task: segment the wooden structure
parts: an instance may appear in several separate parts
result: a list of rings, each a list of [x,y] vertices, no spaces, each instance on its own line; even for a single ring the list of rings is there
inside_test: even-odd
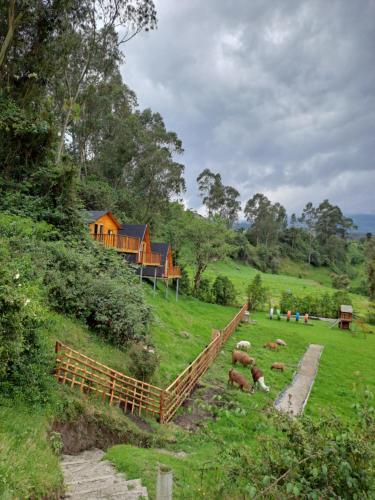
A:
[[[353,320],[353,309],[351,305],[341,305],[339,311],[339,320],[338,324],[341,329],[350,329],[350,324]]]
[[[112,213],[113,212],[101,211],[91,211],[89,212],[90,219],[89,226],[91,237],[108,248],[113,248],[119,252],[124,253],[139,253],[140,243],[139,238],[128,236],[124,236],[120,234],[121,225]]]
[[[114,370],[82,354],[59,342],[56,343],[56,362],[55,377],[60,383],[69,385],[73,387],[79,387],[82,392],[94,394],[111,405],[117,404],[127,412],[156,416],[161,424],[170,421],[180,406],[193,390],[199,379],[207,370],[221,350],[223,345],[233,333],[244,316],[247,309],[246,303],[228,325],[222,330],[187,368],[165,390],[142,381],[137,380]]]
[[[181,268],[178,266],[174,266],[173,263],[172,249],[170,243],[151,243],[151,247],[152,251],[161,255],[161,261],[159,267],[151,266],[143,270],[143,276],[148,277],[152,277],[168,279],[177,279],[181,278]]]
[[[139,242],[139,246],[136,252],[128,252],[128,255],[125,255],[126,260],[130,263],[136,264],[140,264],[144,266],[161,266],[162,257],[161,254],[152,250],[150,232],[149,225],[147,224],[136,225],[122,224],[120,230],[121,236],[128,237],[137,238]]]

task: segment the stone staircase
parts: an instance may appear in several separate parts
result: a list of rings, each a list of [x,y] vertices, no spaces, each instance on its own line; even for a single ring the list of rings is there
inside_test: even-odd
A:
[[[140,479],[131,480],[127,480],[123,474],[117,472],[113,465],[108,461],[103,461],[104,452],[98,449],[94,449],[83,452],[78,455],[63,455],[61,461],[61,465],[64,475],[66,490],[64,498],[73,500],[88,499],[93,500],[116,499],[133,500],[148,499],[147,489],[142,485]]]

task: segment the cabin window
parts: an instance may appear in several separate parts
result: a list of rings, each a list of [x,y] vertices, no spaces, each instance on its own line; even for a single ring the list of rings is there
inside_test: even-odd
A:
[[[113,233],[113,232],[110,228],[108,231],[108,235],[112,235]]]
[[[104,226],[105,225],[101,224],[99,226],[99,231],[101,235],[104,233]]]
[[[94,227],[94,234],[98,234],[98,224],[95,224]]]

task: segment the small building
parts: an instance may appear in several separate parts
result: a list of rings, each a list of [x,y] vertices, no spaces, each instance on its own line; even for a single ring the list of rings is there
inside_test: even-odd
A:
[[[119,252],[139,252],[140,242],[139,238],[134,238],[130,236],[124,236],[120,234],[121,227],[122,227],[120,223],[111,211],[88,211],[88,223],[91,237],[96,241],[102,244],[106,247],[113,248]]]
[[[151,246],[152,251],[157,253],[161,255],[161,261],[159,266],[148,266],[142,270],[142,275],[146,277],[150,277],[168,279],[177,279],[181,278],[181,270],[179,266],[173,266],[173,258],[171,245],[168,243],[152,243]]]
[[[125,252],[126,253],[125,258],[130,263],[137,264],[141,264],[145,266],[161,266],[161,254],[152,250],[149,224],[143,224],[134,225],[128,224],[122,224],[119,233],[122,236],[137,239],[138,243],[138,246]]]
[[[342,305],[340,306],[339,315],[339,327],[342,329],[350,329],[350,323],[352,322],[353,318],[353,309],[351,305]]]

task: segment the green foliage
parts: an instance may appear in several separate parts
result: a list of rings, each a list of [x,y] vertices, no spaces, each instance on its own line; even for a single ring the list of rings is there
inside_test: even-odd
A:
[[[375,431],[374,409],[371,404],[372,394],[368,393],[365,405],[356,404],[357,418],[350,423],[333,416],[322,416],[317,421],[306,417],[295,419],[280,415],[272,416],[274,422],[279,431],[276,436],[264,435],[260,437],[259,453],[255,460],[251,460],[249,447],[244,446],[240,449],[230,445],[221,452],[220,460],[230,466],[226,476],[232,490],[252,498],[309,498],[313,499],[326,498],[349,498],[353,499],[370,498],[375,494],[375,485],[373,473],[374,459],[374,446],[372,437]]]
[[[55,309],[82,319],[99,335],[115,345],[122,347],[129,341],[140,338],[145,334],[147,325],[151,317],[149,308],[145,305],[142,290],[134,275],[116,255],[90,244],[85,248],[82,241],[76,242],[72,241],[68,247],[63,242],[49,245],[50,258],[44,280],[50,300]]]
[[[233,284],[230,279],[226,276],[218,275],[214,282],[212,286],[212,293],[214,302],[221,305],[229,305],[234,304],[236,297],[236,293],[235,288]]]
[[[200,279],[198,288],[195,290],[193,295],[201,301],[204,302],[209,303],[213,303],[214,299],[212,291],[212,286],[211,281],[207,278],[204,277]]]
[[[129,369],[131,374],[136,378],[140,380],[149,381],[155,372],[159,365],[160,359],[153,346],[149,343],[141,342],[136,342],[138,343],[133,343],[129,350]]]
[[[368,318],[367,318],[369,323],[373,325],[375,325],[375,302],[371,302],[369,303],[368,314]]]
[[[247,301],[249,310],[255,311],[263,307],[267,297],[267,288],[262,285],[262,279],[260,274],[256,274],[254,278],[248,286],[246,291],[247,295]]]
[[[190,295],[192,290],[192,287],[190,277],[188,272],[185,267],[186,266],[180,266],[181,268],[181,277],[179,281],[179,292],[180,292],[185,295]]]
[[[332,286],[337,289],[344,290],[348,289],[350,283],[350,279],[347,275],[343,274],[341,275],[333,274],[332,277]]]
[[[340,290],[333,294],[314,295],[296,296],[289,290],[282,293],[280,301],[280,307],[282,312],[285,313],[289,310],[293,312],[298,311],[301,313],[307,313],[313,316],[336,318],[338,315],[338,311],[341,304],[351,304],[352,302],[348,292]]]
[[[371,299],[375,299],[375,237],[372,237],[367,240],[365,248],[367,280],[368,284],[369,295]]]
[[[40,305],[38,293],[29,286],[25,277],[12,263],[9,251],[5,245],[0,243],[0,266],[2,270],[0,280],[0,387],[2,395],[16,396],[22,393],[29,401],[45,401],[48,397],[48,389],[51,381],[47,374],[50,367],[50,361],[41,331],[44,324],[43,310]]]

